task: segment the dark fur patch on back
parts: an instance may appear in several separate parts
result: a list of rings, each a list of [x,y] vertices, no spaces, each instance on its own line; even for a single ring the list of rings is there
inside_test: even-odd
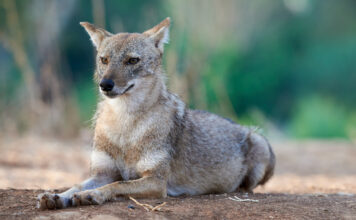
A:
[[[173,158],[177,154],[179,150],[178,148],[181,137],[184,132],[185,128],[185,124],[187,113],[186,108],[182,117],[179,116],[177,110],[176,110],[172,116],[174,124],[171,128],[171,129],[168,135],[168,143],[171,143],[172,147],[171,146],[172,151],[170,153]]]
[[[240,125],[239,124],[228,118],[226,118],[222,116],[215,114],[209,112],[204,110],[193,110],[193,112],[198,113],[210,115],[213,115],[219,118],[229,122],[232,124],[236,125]]]

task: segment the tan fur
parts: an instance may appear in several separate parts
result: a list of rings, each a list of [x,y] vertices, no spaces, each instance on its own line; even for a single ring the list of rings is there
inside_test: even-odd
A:
[[[80,23],[89,34],[97,51],[97,69],[95,75],[98,84],[103,80],[112,80],[115,85],[111,91],[100,90],[102,97],[97,108],[91,172],[92,177],[80,185],[56,196],[46,193],[39,196],[39,208],[61,208],[74,205],[101,204],[117,196],[150,197],[164,197],[168,194],[174,196],[184,194],[193,195],[230,192],[240,188],[250,191],[258,185],[264,183],[272,176],[275,162],[273,151],[265,138],[251,130],[211,113],[187,109],[180,99],[166,89],[162,67],[163,44],[168,42],[170,20],[167,18],[156,26],[142,34],[119,33],[115,35],[87,23]],[[132,58],[137,60],[130,64]]]

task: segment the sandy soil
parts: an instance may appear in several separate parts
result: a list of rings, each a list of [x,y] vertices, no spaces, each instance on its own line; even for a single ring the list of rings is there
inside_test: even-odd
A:
[[[237,193],[229,194],[171,198],[155,200],[138,200],[155,206],[167,201],[159,212],[148,212],[128,199],[122,199],[100,206],[92,206],[50,211],[39,211],[35,209],[35,196],[47,189],[58,189],[62,190],[85,179],[88,175],[90,143],[89,135],[83,135],[84,138],[68,141],[59,140],[47,137],[29,136],[22,137],[8,136],[0,136],[0,219],[126,219],[130,218],[149,219],[234,219],[242,218],[249,219],[356,219],[356,145],[348,142],[340,141],[321,141],[313,140],[298,142],[280,140],[272,142],[277,158],[277,165],[275,175],[265,186],[257,188],[254,194]],[[230,200],[235,196],[244,199],[251,199],[257,201],[236,201]]]

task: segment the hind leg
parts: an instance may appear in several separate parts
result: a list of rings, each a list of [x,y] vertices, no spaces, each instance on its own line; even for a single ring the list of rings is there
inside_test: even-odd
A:
[[[260,135],[255,133],[251,133],[247,141],[248,146],[248,150],[246,154],[246,163],[248,170],[246,175],[239,188],[249,191],[251,191],[260,184],[264,184],[273,174],[275,164],[275,160],[273,152],[268,142],[264,137]]]
[[[239,188],[245,191],[250,192],[258,185],[263,178],[265,173],[266,166],[263,164],[256,164],[252,169],[248,171],[246,175]]]

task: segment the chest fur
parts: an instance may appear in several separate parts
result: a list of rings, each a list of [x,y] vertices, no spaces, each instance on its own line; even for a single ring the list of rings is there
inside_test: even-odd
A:
[[[111,109],[101,114],[97,119],[94,140],[94,147],[95,151],[103,152],[110,157],[110,162],[107,157],[108,165],[117,169],[125,180],[130,179],[135,179],[145,172],[151,170],[169,158],[168,151],[163,147],[167,134],[167,129],[164,128],[169,122],[162,123],[163,116],[156,113],[146,116],[133,117],[132,115],[128,115],[124,116],[115,114]]]
[[[115,145],[111,143],[105,135],[96,135],[96,140],[91,160],[92,169],[97,170],[111,170],[119,172],[121,176],[124,180],[135,179],[139,178],[146,172],[150,172],[156,169],[161,165],[170,163],[169,162],[170,157],[168,151],[164,148],[146,148],[134,146],[130,147],[123,148]]]

